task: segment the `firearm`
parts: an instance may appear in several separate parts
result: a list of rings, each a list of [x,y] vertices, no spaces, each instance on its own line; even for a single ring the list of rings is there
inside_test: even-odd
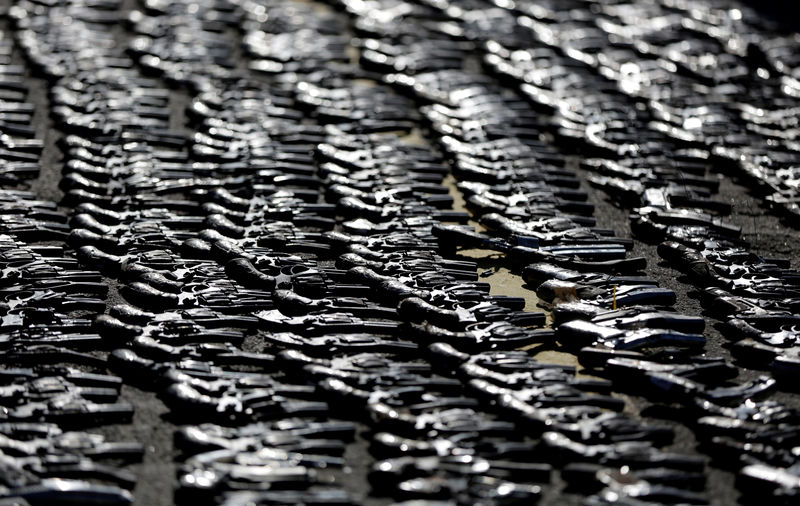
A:
[[[595,306],[584,303],[566,303],[559,306],[569,306],[555,313],[555,319],[558,324],[577,319],[590,321],[602,325],[612,326],[619,329],[658,328],[667,329],[696,334],[702,333],[705,327],[705,318],[685,315],[656,306],[640,305],[613,310],[599,309]]]
[[[615,276],[603,273],[582,272],[546,263],[535,263],[527,266],[523,269],[522,275],[526,282],[533,287],[537,287],[549,281],[559,281],[573,283],[577,285],[592,286],[625,285],[633,284],[652,285],[657,284],[652,279],[640,275],[632,276]]]
[[[394,308],[375,305],[366,299],[353,297],[328,297],[320,299],[309,299],[289,290],[279,290],[273,291],[273,302],[278,310],[286,316],[301,316],[316,313],[333,313],[342,312],[365,318],[396,319],[398,315]]]
[[[596,277],[586,276],[582,279],[576,277],[574,281],[565,281],[557,279],[551,279],[538,285],[536,290],[537,295],[542,301],[551,302],[557,298],[563,298],[564,293],[569,293],[579,299],[606,307],[611,306],[651,305],[670,306],[675,303],[675,294],[670,290],[658,287],[656,281],[645,277],[609,277],[601,274]]]
[[[508,253],[508,257],[513,267],[519,269],[531,264],[539,262],[548,263],[581,272],[594,272],[614,274],[633,274],[643,271],[646,266],[646,259],[642,257],[625,258],[625,249],[614,245],[607,247],[600,245],[599,246],[573,250],[549,251],[547,249],[524,246],[513,246]],[[602,255],[610,255],[615,258],[607,259],[602,259]],[[600,255],[601,259],[591,259],[590,255]],[[586,255],[581,257],[580,253]]]
[[[455,281],[477,281],[477,266],[475,262],[445,259],[435,253],[419,252],[415,254],[404,254],[399,252],[386,255],[375,253],[371,254],[369,259],[355,253],[345,253],[339,256],[336,261],[337,268],[346,269],[358,266],[367,267],[380,274],[391,275],[421,274],[433,271],[451,277]]]
[[[490,300],[479,302],[468,301],[462,302],[456,301],[452,303],[441,301],[438,306],[430,303],[418,297],[408,297],[399,302],[397,312],[398,316],[406,321],[418,323],[425,321],[437,326],[445,328],[464,328],[468,325],[475,322],[505,322],[522,326],[544,326],[544,314],[511,310]]]
[[[553,342],[555,335],[554,331],[547,329],[531,330],[522,328],[506,322],[477,322],[466,326],[465,331],[461,332],[453,332],[428,323],[421,324],[411,323],[412,337],[427,342],[446,342],[461,351],[511,350],[537,344]]]
[[[259,450],[241,451],[221,450],[195,455],[186,460],[178,470],[178,479],[180,488],[177,493],[182,500],[197,499],[208,494],[208,488],[202,485],[207,483],[216,491],[241,491],[252,487],[256,480],[262,487],[268,484],[270,488],[280,489],[306,489],[317,483],[323,483],[329,471],[325,471],[326,466],[339,467],[343,465],[341,458],[291,452],[270,448],[264,448]],[[242,461],[236,462],[237,453]],[[198,481],[202,476],[206,479]]]
[[[373,487],[402,486],[410,477],[425,478],[442,475],[453,477],[485,476],[497,479],[528,481],[546,481],[549,477],[549,473],[542,472],[542,465],[524,463],[496,462],[476,456],[465,459],[457,455],[444,455],[440,456],[406,456],[382,460],[373,465],[368,478]],[[482,471],[475,471],[478,467]]]
[[[789,469],[760,463],[755,463],[745,466],[740,470],[736,480],[737,488],[741,489],[747,497],[759,497],[763,498],[765,493],[773,499],[785,504],[791,504],[800,494],[800,478]]]
[[[470,379],[468,383],[471,389],[482,398],[490,402],[497,402],[499,407],[517,417],[521,416],[540,429],[557,422],[549,419],[555,412],[554,408],[582,407],[591,408],[599,408],[612,411],[622,411],[623,405],[619,400],[610,396],[594,394],[589,395],[570,385],[556,383],[541,385],[516,385],[514,389],[504,387],[483,379]],[[545,410],[538,413],[534,413],[538,409]]]
[[[325,232],[325,237],[334,252],[341,253],[350,252],[355,253],[370,259],[377,259],[378,254],[381,258],[385,256],[400,255],[409,256],[413,258],[422,255],[428,256],[435,253],[438,249],[436,242],[424,237],[420,237],[401,231],[397,231],[389,233],[366,237],[337,232]]]
[[[180,427],[175,434],[175,442],[176,446],[191,454],[222,449],[244,449],[258,446],[283,448],[287,451],[311,450],[315,446],[313,453],[335,455],[341,455],[344,451],[347,442],[353,439],[356,427],[350,422],[313,422],[302,420],[291,422],[260,422],[233,428],[210,424],[186,426]]]
[[[657,467],[653,468],[639,469],[632,473],[637,478],[652,484],[657,484],[663,486],[673,487],[684,490],[701,491],[705,488],[706,482],[705,474],[700,472],[691,472],[678,469],[664,467],[662,468]],[[592,463],[581,462],[568,464],[562,469],[562,473],[570,488],[580,489],[591,492],[599,491],[604,484],[597,477],[599,472],[619,472],[619,470],[601,465]]]
[[[636,210],[631,223],[633,232],[644,237],[651,237],[662,227],[673,225],[704,227],[717,234],[735,239],[741,235],[741,228],[728,223],[713,215],[685,209],[676,209],[672,210],[655,207],[641,207]]]
[[[542,363],[536,360],[526,351],[519,350],[499,351],[484,351],[470,354],[461,351],[449,344],[442,342],[435,342],[427,346],[427,350],[432,356],[430,361],[433,366],[451,373],[458,372],[467,364],[480,366],[481,371],[501,373],[500,383],[515,384],[511,378],[520,373],[519,377],[524,378],[529,375],[533,378],[544,381],[568,382],[575,379],[576,368],[572,366]]]
[[[539,244],[546,246],[592,243],[601,242],[607,244],[615,244],[623,246],[626,250],[630,250],[633,244],[631,239],[613,237],[613,231],[578,224],[568,217],[563,216],[539,218],[528,218],[523,221],[519,221],[494,213],[488,213],[480,217],[480,223],[492,232],[500,234],[519,245],[535,246]]]
[[[212,388],[205,381],[174,373],[169,379],[171,382],[163,394],[182,412],[192,416],[201,416],[210,421],[214,420],[240,423],[246,420],[265,420],[283,418],[325,416],[328,412],[328,404],[323,402],[304,400],[308,393],[307,389],[289,386],[284,388],[274,383],[270,386],[259,386],[245,390],[229,390],[227,385],[220,385],[223,389]]]
[[[592,216],[595,208],[592,204],[561,199],[550,193],[544,192],[528,194],[518,194],[508,197],[488,191],[479,195],[468,196],[465,203],[466,207],[479,216],[490,214],[528,218],[544,215],[551,216],[556,212],[581,216]]]
[[[642,377],[652,373],[660,373],[681,376],[697,382],[718,384],[723,381],[733,379],[736,374],[736,369],[721,358],[703,357],[699,356],[689,357],[685,360],[675,360],[667,363],[644,357],[629,357],[619,356],[609,358],[604,365],[605,370],[613,377],[619,376],[620,381],[632,377]]]
[[[63,432],[53,423],[0,423],[0,446],[9,457],[22,460],[30,459],[34,466],[40,467],[39,476],[46,468],[60,464],[76,466],[75,472],[80,472],[80,468],[85,467],[94,460],[115,460],[129,463],[141,462],[145,450],[141,444],[133,442],[107,442],[103,435],[83,432]],[[85,471],[90,474],[93,470],[89,468]]]
[[[427,366],[406,362],[390,362],[385,355],[371,354],[368,357],[361,354],[349,356],[334,362],[319,358],[313,358],[293,349],[279,353],[278,357],[285,366],[300,379],[311,377],[316,378],[321,388],[347,405],[354,405],[362,408],[369,403],[376,402],[404,393],[409,395],[408,400],[403,402],[415,413],[425,409],[443,408],[449,406],[474,407],[476,403],[471,399],[459,398],[417,399],[418,395],[424,390],[457,394],[460,382],[454,379],[431,375]],[[375,362],[375,368],[365,367],[367,358]],[[340,407],[338,403],[332,406]]]
[[[545,432],[542,436],[542,450],[560,462],[592,462],[611,467],[627,466],[633,470],[656,468],[679,469],[686,472],[703,472],[706,465],[706,459],[701,457],[667,452],[654,448],[649,442],[627,441],[617,443],[595,444],[584,444],[573,440],[557,432]]]
[[[133,412],[132,406],[126,403],[115,403],[119,393],[118,389],[97,387],[79,386],[59,376],[53,376],[44,378],[27,378],[27,381],[3,387],[3,395],[9,403],[8,409],[2,415],[3,420],[11,422],[29,422],[43,421],[75,426],[85,426],[100,423],[125,423],[131,420]]]
[[[483,352],[474,359],[461,364],[453,371],[467,381],[474,379],[491,383],[501,386],[515,388],[550,388],[557,389],[562,388],[599,393],[607,393],[611,391],[611,382],[607,380],[576,378],[575,373],[575,368],[565,366],[561,367],[538,364],[534,362],[529,370],[522,370],[511,372],[498,371],[494,361],[502,358],[509,352]],[[449,358],[462,353],[444,343],[436,343],[429,348],[438,350],[437,356],[445,355]]]
[[[395,335],[398,331],[396,322],[386,321],[375,321],[365,320],[345,312],[318,314],[313,314],[295,317],[287,316],[277,310],[266,310],[253,313],[259,320],[261,328],[269,329],[275,331],[293,331],[310,336],[318,336],[330,333],[352,333],[369,332],[379,334]]]
[[[26,501],[29,499],[34,502],[43,500],[48,501],[85,501],[96,504],[103,504],[116,505],[133,503],[133,494],[117,486],[98,484],[82,480],[55,478],[46,478],[37,483],[11,488],[0,493],[0,499],[8,499],[12,500],[19,498]]]
[[[451,221],[465,223],[471,218],[468,213],[456,211],[443,211],[426,204],[410,202],[384,204],[380,206],[369,204],[356,197],[348,196],[338,200],[337,209],[342,216],[354,218],[365,218],[376,223],[412,217],[425,217],[441,221]]]
[[[220,506],[246,506],[250,504],[313,504],[317,503],[341,506],[355,506],[356,502],[346,491],[338,488],[325,488],[320,487],[306,490],[278,490],[256,491],[226,491],[221,494]]]
[[[282,348],[295,349],[316,357],[324,357],[331,352],[347,354],[372,353],[412,354],[416,352],[418,347],[415,343],[390,339],[381,336],[363,333],[330,334],[316,337],[308,337],[288,332],[274,332],[264,339]]]
[[[149,338],[171,348],[164,348],[164,352],[179,353],[182,346],[191,343],[208,343],[219,342],[228,344],[242,342],[246,331],[254,328],[258,322],[253,316],[228,316],[209,309],[174,311],[168,311],[157,316],[144,312],[128,309],[130,306],[116,305],[110,315],[101,315],[95,319],[94,324],[100,334],[106,339],[125,342],[139,338]],[[234,327],[243,330],[229,330]],[[143,346],[145,341],[139,341]]]
[[[705,343],[705,339],[702,335],[679,332],[667,329],[654,329],[650,328],[630,330],[619,329],[579,320],[573,320],[559,326],[556,334],[559,340],[566,345],[579,347],[597,344],[616,350],[636,350],[641,348],[673,346],[693,348],[702,347]]]
[[[587,504],[601,504],[612,498],[616,501],[661,501],[671,503],[694,504],[709,504],[705,494],[672,486],[649,482],[639,476],[638,472],[611,470],[599,470],[595,476],[605,487],[594,496],[587,498]]]

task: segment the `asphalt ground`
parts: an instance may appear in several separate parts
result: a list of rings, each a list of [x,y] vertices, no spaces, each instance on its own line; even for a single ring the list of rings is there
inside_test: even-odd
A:
[[[143,463],[130,467],[139,479],[135,494],[137,506],[159,506],[173,504],[177,453],[171,439],[177,424],[170,418],[168,408],[155,394],[132,385],[124,385],[121,399],[134,405],[136,410],[132,424],[106,426],[98,430],[115,439],[140,441],[146,445],[146,454]],[[765,256],[790,258],[794,267],[800,266],[800,232],[787,226],[733,177],[718,174],[721,184],[718,199],[730,203],[734,208],[729,220],[743,228],[743,237],[751,243],[755,252]],[[41,199],[59,202],[62,194],[58,188],[61,172],[61,154],[55,143],[63,133],[55,129],[47,113],[50,107],[45,79],[30,74],[29,100],[36,105],[35,126],[46,144],[41,163],[41,176],[30,186]],[[673,290],[678,294],[677,310],[688,315],[704,314],[696,295],[698,288],[687,282],[682,273],[672,268],[660,259],[653,244],[637,240],[632,254],[646,257],[648,261],[647,275],[659,281],[662,286]],[[484,251],[466,251],[461,254],[477,260],[485,281],[491,282],[493,293],[527,297],[529,310],[546,311],[517,274],[510,272],[496,256]],[[347,489],[364,504],[385,504],[389,500],[371,496],[365,477],[368,467],[373,460],[362,437],[348,449],[346,456],[351,471],[341,478]],[[598,226],[613,229],[619,237],[631,237],[627,209],[620,208],[603,193],[584,184],[596,211]],[[713,465],[709,471],[707,492],[714,505],[736,504],[739,495],[733,484],[734,475]],[[627,412],[664,423],[664,411],[651,412],[652,400],[625,395]],[[715,327],[713,319],[709,317],[707,355],[730,357],[725,338]],[[173,90],[170,109],[175,128],[185,124],[184,110],[190,98],[184,90]],[[569,504],[578,502],[578,496],[563,491],[557,480],[546,491],[541,504]],[[696,451],[697,443],[691,432],[678,422],[673,422],[677,435],[673,448],[691,453]],[[575,358],[559,349],[538,354],[540,359],[563,363],[575,363]],[[779,391],[774,398],[800,408],[800,395]],[[776,1],[764,6],[769,15],[786,12]],[[113,279],[106,279],[112,288],[108,301],[109,305],[119,300]],[[756,377],[761,372],[742,368],[742,379]],[[419,135],[424,139],[434,138],[430,133],[423,130]],[[126,2],[126,8],[136,7],[137,1]],[[120,41],[126,37],[124,30],[120,28]],[[25,63],[18,53],[15,58],[18,63]],[[8,24],[2,25],[8,35]]]

